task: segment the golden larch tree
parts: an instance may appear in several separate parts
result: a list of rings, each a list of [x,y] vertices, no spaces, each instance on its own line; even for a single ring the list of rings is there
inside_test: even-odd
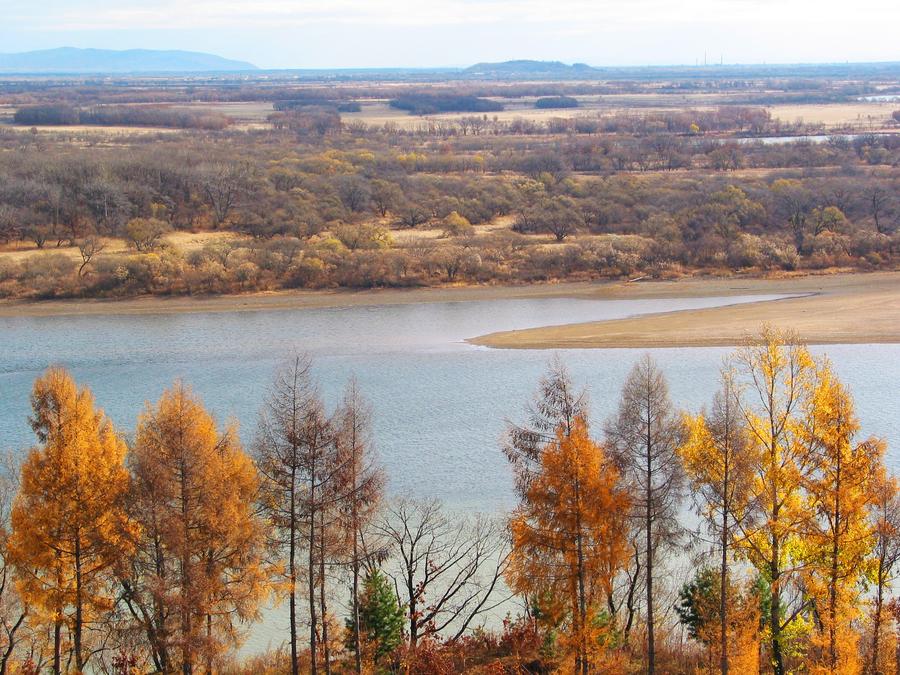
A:
[[[862,671],[858,634],[853,625],[861,616],[862,585],[876,541],[874,528],[869,516],[885,446],[879,439],[854,440],[860,427],[850,394],[835,376],[829,363],[824,361],[818,366],[815,388],[807,403],[807,443],[813,450],[811,457],[812,472],[806,481],[808,508],[816,516],[810,520],[802,542],[806,561],[805,572],[807,592],[814,598],[820,631],[813,641],[813,672],[852,674]]]
[[[736,354],[737,383],[743,387],[740,399],[741,412],[747,430],[753,477],[745,517],[737,524],[740,529],[740,551],[758,571],[769,585],[769,601],[766,615],[768,654],[775,675],[785,675],[785,657],[788,645],[786,633],[802,615],[803,603],[801,594],[791,594],[799,605],[787,606],[788,590],[800,583],[799,570],[803,562],[800,553],[801,540],[810,516],[802,489],[810,474],[811,450],[805,432],[809,422],[804,418],[815,383],[815,362],[806,348],[797,343],[796,336],[780,333],[766,326],[758,338],[751,341]]]
[[[556,608],[567,626],[564,644],[574,661],[575,673],[597,672],[603,662],[608,627],[603,625],[599,613],[601,602],[608,592],[613,578],[626,557],[625,520],[629,505],[628,497],[619,489],[619,474],[599,445],[590,439],[584,418],[579,416],[569,428],[560,424],[555,439],[540,452],[540,468],[533,476],[520,504],[511,519],[512,545],[512,561],[507,575],[512,589],[529,596],[558,598],[566,604]]]
[[[86,643],[86,629],[112,609],[114,596],[113,573],[130,557],[135,526],[126,513],[125,502],[130,482],[125,463],[126,445],[102,411],[96,408],[90,390],[78,387],[66,369],[52,368],[34,382],[31,400],[33,415],[30,422],[40,444],[30,450],[21,470],[21,485],[11,513],[12,532],[9,542],[9,555],[17,567],[20,592],[25,602],[53,625],[53,673],[61,673],[62,627],[70,632],[76,671],[84,672],[92,651]]]
[[[255,467],[242,448],[233,427],[220,431],[198,398],[183,383],[177,383],[153,405],[149,405],[139,419],[133,455],[137,505],[135,512],[146,518],[141,549],[146,562],[132,577],[130,599],[149,638],[165,651],[168,668],[178,665],[183,675],[189,675],[202,662],[207,672],[213,672],[221,652],[240,643],[239,627],[255,618],[267,591],[267,572],[264,565],[265,528],[253,509],[259,483]]]

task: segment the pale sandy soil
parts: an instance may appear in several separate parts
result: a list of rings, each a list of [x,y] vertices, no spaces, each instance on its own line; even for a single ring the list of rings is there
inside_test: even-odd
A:
[[[663,313],[612,321],[546,327],[528,330],[503,332],[479,337],[469,341],[476,344],[500,348],[560,348],[730,346],[739,344],[766,324],[797,332],[803,340],[815,344],[844,343],[877,343],[900,342],[900,272],[817,276],[772,280],[765,279],[691,280],[666,283],[647,283],[619,284],[601,295],[608,297],[684,297],[765,294],[811,294],[801,297],[706,309]]]

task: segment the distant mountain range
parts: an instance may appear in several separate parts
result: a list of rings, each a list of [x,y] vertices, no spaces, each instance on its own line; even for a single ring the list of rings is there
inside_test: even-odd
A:
[[[122,51],[98,49],[63,48],[16,53],[0,53],[0,73],[31,74],[138,73],[158,72],[162,73],[183,72],[226,72],[259,70],[255,65],[245,62],[232,60],[206,53],[186,51],[171,51],[136,49]]]

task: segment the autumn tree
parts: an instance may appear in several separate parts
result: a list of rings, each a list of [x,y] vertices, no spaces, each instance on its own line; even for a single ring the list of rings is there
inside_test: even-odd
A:
[[[127,222],[125,229],[125,236],[129,243],[139,252],[150,252],[157,248],[162,237],[171,230],[170,225],[166,222],[157,218],[135,218]]]
[[[335,416],[335,429],[337,473],[336,505],[338,512],[339,528],[348,554],[347,561],[351,575],[351,626],[356,673],[362,673],[362,651],[360,641],[360,603],[359,586],[361,569],[378,551],[367,550],[366,536],[377,513],[383,496],[385,477],[375,455],[372,437],[372,413],[371,406],[362,395],[355,380],[351,380],[345,391],[341,405]]]
[[[143,528],[138,557],[131,576],[125,580],[126,600],[149,640],[155,664],[164,673],[176,668],[188,675],[202,664],[206,672],[212,672],[222,651],[240,642],[239,626],[255,618],[267,588],[263,560],[264,526],[253,510],[259,482],[253,463],[241,447],[234,426],[220,430],[199,399],[181,382],[164,392],[157,404],[149,405],[139,418],[133,452],[134,512],[140,516]]]
[[[569,653],[574,655],[574,671],[585,674],[602,666],[605,644],[609,637],[600,614],[604,598],[609,594],[613,578],[626,555],[626,542],[624,520],[629,505],[627,496],[619,489],[617,470],[607,458],[601,447],[590,439],[584,418],[578,415],[570,429],[560,424],[554,441],[541,451],[541,465],[511,519],[512,561],[507,575],[512,589],[529,597],[561,599],[569,628],[566,641]],[[552,607],[541,608],[550,615],[555,613]]]
[[[807,403],[805,441],[812,449],[811,463],[813,470],[805,485],[811,510],[816,516],[809,520],[803,539],[806,561],[807,590],[816,600],[821,629],[824,654],[820,661],[830,673],[860,670],[858,637],[851,625],[859,618],[861,586],[875,540],[869,514],[875,479],[879,472],[885,445],[877,439],[855,440],[860,427],[849,392],[836,378],[829,363],[825,361],[818,365],[814,390]]]
[[[645,355],[631,370],[624,385],[618,412],[606,425],[606,437],[630,490],[632,526],[644,537],[643,547],[647,633],[647,670],[652,675],[655,671],[654,565],[660,554],[678,538],[680,532],[677,520],[678,509],[683,493],[684,473],[678,450],[681,434],[681,423],[670,400],[666,380],[651,356]]]
[[[747,429],[749,454],[753,479],[745,518],[737,524],[740,530],[741,552],[756,568],[769,585],[769,595],[766,638],[769,644],[769,659],[776,675],[785,674],[786,629],[790,628],[806,607],[801,599],[790,607],[786,606],[787,590],[798,581],[799,544],[809,513],[804,502],[802,490],[805,482],[811,477],[811,450],[804,434],[806,428],[805,409],[815,383],[815,364],[807,349],[797,343],[796,337],[767,327],[736,354],[737,382],[744,388],[740,400],[741,414]]]
[[[729,567],[731,547],[736,528],[734,522],[743,517],[749,496],[751,474],[748,454],[750,450],[745,424],[741,413],[733,373],[725,369],[722,374],[722,386],[715,396],[710,412],[685,418],[685,441],[679,450],[694,496],[697,510],[706,521],[720,552],[718,576],[718,634],[719,668],[723,675],[729,672],[729,624],[728,609]]]
[[[76,671],[83,673],[92,656],[92,647],[86,643],[86,630],[111,610],[114,601],[113,574],[129,557],[135,526],[126,513],[125,500],[129,490],[129,474],[125,467],[126,445],[102,411],[95,407],[93,396],[87,388],[79,388],[66,370],[53,367],[35,381],[31,395],[32,415],[30,422],[39,444],[29,451],[21,470],[20,488],[11,515],[12,532],[8,543],[10,556],[18,571],[19,589],[24,601],[53,624],[53,673],[62,673],[62,630],[65,625],[71,634]]]

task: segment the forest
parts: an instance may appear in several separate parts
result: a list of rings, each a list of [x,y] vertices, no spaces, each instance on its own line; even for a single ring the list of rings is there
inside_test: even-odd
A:
[[[703,410],[685,411],[670,397],[665,375],[648,354],[637,360],[618,394],[617,411],[606,420],[590,420],[588,390],[572,380],[560,359],[554,359],[521,412],[512,416],[498,451],[507,456],[516,505],[508,514],[465,515],[431,499],[391,493],[373,439],[374,407],[352,379],[335,405],[325,404],[309,357],[293,355],[275,372],[248,446],[242,446],[234,423],[219,423],[187,383],[177,382],[142,410],[131,433],[113,425],[91,393],[62,368],[52,366],[34,381],[30,403],[34,446],[9,455],[0,493],[0,673],[491,673],[894,673],[900,666],[900,608],[892,589],[900,570],[900,484],[885,464],[885,442],[862,434],[852,397],[825,357],[814,356],[795,336],[766,326],[724,362],[717,391]],[[238,649],[255,623],[266,620],[282,648],[248,655]],[[287,607],[286,615],[262,616],[273,601]]]
[[[407,287],[449,284],[505,284],[644,276],[666,279],[697,273],[781,273],[801,270],[893,268],[898,254],[900,135],[888,133],[853,133],[765,142],[765,137],[824,133],[820,126],[774,120],[765,108],[739,105],[664,111],[623,110],[605,115],[582,113],[570,117],[496,118],[487,113],[423,118],[413,126],[352,120],[338,110],[334,91],[322,98],[313,92],[277,105],[258,126],[243,128],[215,108],[186,110],[163,106],[41,104],[21,107],[16,114],[37,123],[40,115],[71,116],[74,132],[0,128],[0,297],[26,299],[218,294],[287,289]],[[81,128],[106,120],[124,130],[110,136],[85,136]],[[189,249],[179,245],[178,234],[209,234],[206,245]],[[149,123],[157,130],[130,130],[131,125]]]

